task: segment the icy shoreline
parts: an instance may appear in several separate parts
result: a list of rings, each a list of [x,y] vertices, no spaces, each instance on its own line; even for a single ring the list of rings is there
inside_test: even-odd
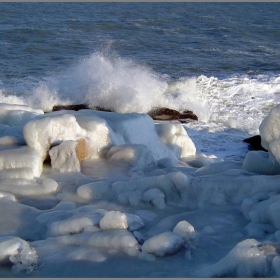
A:
[[[154,122],[148,115],[135,113],[123,114],[85,110],[76,111],[66,110],[48,113],[22,105],[2,104],[0,116],[0,209],[2,214],[0,218],[0,273],[8,277],[217,277],[279,277],[279,255],[280,225],[278,221],[280,184],[279,151],[278,145],[280,130],[278,118],[280,107],[275,107],[262,123],[260,129],[263,145],[268,151],[247,151],[247,145],[241,139],[247,134],[212,125],[190,123],[183,125],[178,122]]]

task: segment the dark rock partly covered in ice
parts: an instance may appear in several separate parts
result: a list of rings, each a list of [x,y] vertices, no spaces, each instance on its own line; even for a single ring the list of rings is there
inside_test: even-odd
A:
[[[53,106],[53,107],[52,111],[67,110],[74,110],[76,111],[84,109],[91,109],[87,106],[89,105],[81,104],[76,104],[74,105],[57,105]]]
[[[175,110],[163,107],[162,108],[158,108],[152,109],[152,110],[148,112],[148,115],[155,120],[178,120],[180,116],[180,112],[179,112]]]
[[[245,142],[249,144],[249,149],[252,150],[258,150],[267,151],[266,149],[262,147],[261,142],[261,137],[260,135],[257,135],[250,137],[243,140]]]
[[[147,114],[155,120],[167,121],[172,120],[179,120],[182,122],[187,122],[185,121],[191,119],[194,120],[198,120],[198,117],[191,111],[185,111],[182,113],[173,109],[165,108],[167,107],[164,107],[160,108],[156,108],[147,113]]]
[[[97,106],[96,106],[92,108],[85,104],[74,104],[70,105],[57,105],[53,106],[52,111],[67,110],[71,110],[78,111],[84,109],[90,109],[100,111],[113,112],[112,110]]]
[[[178,120],[183,123],[184,123],[190,120],[198,120],[198,118],[193,112],[188,110],[184,111],[181,114],[178,110],[171,109],[164,107],[160,107],[162,108],[155,108],[150,111],[147,113],[153,120],[168,121],[174,120]],[[67,110],[74,110],[76,111],[84,109],[90,109],[99,111],[112,112],[113,112],[113,110],[97,106],[93,107],[89,107],[88,105],[84,104],[75,104],[71,105],[54,105],[52,111]]]

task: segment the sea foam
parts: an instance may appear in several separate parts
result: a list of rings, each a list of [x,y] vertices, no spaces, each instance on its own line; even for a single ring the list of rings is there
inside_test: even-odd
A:
[[[236,75],[217,77],[200,75],[200,76],[174,78],[157,73],[146,65],[119,56],[100,53],[94,53],[75,62],[70,66],[51,75],[41,78],[36,83],[33,79],[19,82],[25,85],[19,89],[15,84],[14,89],[6,89],[4,84],[0,84],[0,103],[23,104],[46,111],[50,111],[54,105],[86,104],[92,108],[96,106],[112,110],[119,113],[129,113],[133,112],[146,113],[156,107],[166,107],[180,111],[191,110],[197,115],[200,121],[222,123],[229,127],[243,130],[253,134],[258,132],[258,128],[262,120],[279,101],[280,83],[280,77],[276,75],[272,76],[264,75]]]

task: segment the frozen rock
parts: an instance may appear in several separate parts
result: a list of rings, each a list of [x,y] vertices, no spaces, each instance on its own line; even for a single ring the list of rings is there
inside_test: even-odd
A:
[[[24,240],[20,238],[11,236],[7,236],[9,237],[4,237],[0,238],[0,262],[6,261],[8,259],[14,264],[13,269],[20,271],[24,271],[31,272],[36,269],[37,263],[37,255],[35,249],[29,246],[29,244]]]
[[[162,141],[173,151],[177,158],[184,157],[191,155],[193,155],[196,153],[196,149],[194,144],[192,140],[191,140],[183,126],[179,123],[161,123],[155,125],[158,134]]]
[[[150,203],[158,208],[163,209],[165,206],[165,196],[163,193],[163,192],[156,188],[151,188],[153,189],[150,189],[144,193],[142,198],[144,202]]]
[[[0,150],[0,170],[7,171],[9,172],[6,175],[2,173],[2,177],[11,178],[22,178],[20,177],[30,178],[30,176],[36,177],[40,177],[42,170],[42,163],[39,154],[34,149],[24,146],[22,147],[18,147],[2,150]],[[23,174],[26,172],[28,174]]]
[[[183,245],[182,238],[176,234],[171,232],[165,232],[163,233],[162,233],[152,237],[145,241],[145,242],[142,246],[142,251],[149,254],[152,254],[159,257],[163,257],[167,255],[171,255],[176,253],[181,249]]]
[[[90,218],[84,215],[75,215],[75,216],[65,220],[61,221],[54,222],[49,225],[49,231],[48,236],[56,236],[65,235],[76,234],[82,232],[85,228],[89,226],[93,226],[94,224]]]
[[[52,179],[48,178],[42,179],[35,179],[31,180],[25,179],[19,178],[21,179],[6,179],[1,181],[0,184],[0,190],[2,191],[9,192],[15,195],[28,196],[32,196],[34,197],[49,194],[51,194],[57,191],[58,187],[58,185],[56,181]]]
[[[79,188],[78,186],[77,192],[78,196],[84,199],[90,199],[95,200],[105,198],[107,195],[107,197],[111,195],[109,191],[110,189],[110,185],[108,182],[102,181],[97,181],[99,182],[94,182],[83,185],[82,184]]]
[[[125,214],[127,218],[128,226],[128,230],[131,231],[135,231],[141,228],[145,225],[142,219],[137,215],[132,214],[128,213],[125,213]]]
[[[44,113],[41,109],[37,109],[24,105],[10,104],[0,103],[0,123],[2,124],[6,124],[10,126],[21,126],[25,124],[26,122],[35,117]]]
[[[72,140],[68,140],[61,143],[61,144],[50,149],[49,154],[50,155],[52,168],[59,171],[60,172],[80,172],[80,161],[77,154],[77,142]]]
[[[102,230],[117,229],[127,229],[128,227],[128,223],[127,216],[119,211],[108,211],[101,220],[100,223],[100,227]]]
[[[260,125],[259,129],[261,137],[261,144],[265,149],[269,150],[269,143],[273,141],[278,139],[280,135],[280,105],[278,105],[272,109],[266,118],[264,118],[264,119]]]
[[[144,168],[148,166],[154,165],[155,163],[153,156],[151,152],[148,148],[147,146],[138,144],[125,144],[127,145],[122,145],[114,146],[107,152],[106,157],[109,162],[114,164],[123,165],[127,167],[132,167],[135,169],[139,169]]]
[[[173,230],[173,232],[182,238],[184,242],[193,240],[195,237],[195,232],[194,228],[189,222],[185,221],[180,221],[175,227]]]
[[[138,257],[140,257],[138,258],[144,260],[149,261],[155,261],[156,259],[157,258],[153,255],[145,252],[141,252]]]
[[[106,250],[114,250],[118,252],[123,252],[131,256],[138,256],[140,252],[138,247],[139,245],[133,234],[125,229],[111,229],[103,231],[104,230],[92,232],[84,232],[80,234],[62,236],[57,240],[62,244],[66,245],[87,246],[91,246],[92,248]]]
[[[196,155],[191,155],[181,158],[180,160],[186,163],[191,166],[196,168],[200,168],[217,162],[222,162],[225,160],[221,159],[220,159],[213,155],[209,156],[207,156],[204,154],[198,154]]]
[[[260,174],[264,174],[268,175],[279,174],[280,172],[280,165],[277,161],[272,161],[269,157],[269,153],[262,151],[251,151],[247,153],[243,163],[243,168],[248,171],[250,172],[254,172]]]
[[[215,264],[211,266],[200,271],[197,276],[202,277],[245,277],[243,278],[252,277],[266,277],[270,274],[270,269],[269,256],[275,256],[275,248],[271,246],[261,246],[260,243],[253,239],[248,239],[239,243],[230,251],[228,255]]]
[[[276,161],[280,164],[280,120],[279,122],[280,116],[280,105],[278,105],[272,109],[268,115],[262,122],[260,125],[259,129],[261,137],[261,143],[264,148],[268,150],[269,154],[269,157],[272,162]]]
[[[1,190],[0,195],[0,199],[7,199],[12,201],[16,201],[16,199],[14,195],[10,193],[6,192],[2,192]]]
[[[24,137],[28,146],[32,147],[39,152],[43,159],[45,159],[51,146],[69,140],[77,140],[81,138],[90,139],[94,146],[91,146],[88,150],[88,158],[95,158],[100,149],[111,143],[110,136],[109,137],[110,131],[105,120],[99,118],[93,115],[90,116],[69,111],[70,112],[60,111],[45,114],[42,116],[37,117],[28,122],[24,127],[23,131]]]

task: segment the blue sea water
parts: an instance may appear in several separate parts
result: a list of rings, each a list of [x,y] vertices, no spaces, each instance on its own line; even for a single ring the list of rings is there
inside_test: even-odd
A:
[[[177,109],[183,109],[177,104],[184,104],[188,101],[191,110],[200,111],[198,103],[208,102],[202,111],[211,119],[209,111],[216,113],[220,111],[222,106],[213,106],[215,99],[232,95],[228,100],[234,100],[232,90],[239,94],[237,99],[226,106],[231,108],[242,101],[239,95],[246,95],[255,100],[254,105],[257,111],[265,111],[278,102],[280,58],[280,3],[253,2],[245,3],[191,3],[187,2],[153,3],[98,3],[92,2],[62,3],[64,2],[23,3],[0,3],[0,84],[1,102],[7,102],[7,96],[16,96],[20,99],[12,99],[14,103],[22,102],[38,107],[43,107],[43,103],[55,103],[67,100],[68,103],[86,102],[97,105],[108,105],[109,96],[115,96],[114,101],[121,100],[121,104],[130,103],[131,107],[116,105],[114,109],[121,112],[140,111],[138,107],[133,105],[134,97],[139,94],[136,99],[148,100],[150,96],[157,96],[155,101],[142,111],[146,111],[152,107],[169,104]],[[255,102],[261,95],[261,89],[267,106]],[[168,93],[173,98],[162,101]],[[176,90],[170,89],[170,85],[175,85]],[[193,83],[191,79],[195,79],[195,90]]]
[[[80,57],[99,51],[106,52],[114,52],[121,56],[149,65],[155,72],[169,75],[173,78],[179,78],[183,76],[204,75],[213,75],[275,73],[279,72],[280,33],[279,24],[280,3],[148,3],[0,3],[1,76],[2,82],[7,82],[12,78],[22,78],[27,76],[40,77],[49,72],[54,72],[72,63]]]

